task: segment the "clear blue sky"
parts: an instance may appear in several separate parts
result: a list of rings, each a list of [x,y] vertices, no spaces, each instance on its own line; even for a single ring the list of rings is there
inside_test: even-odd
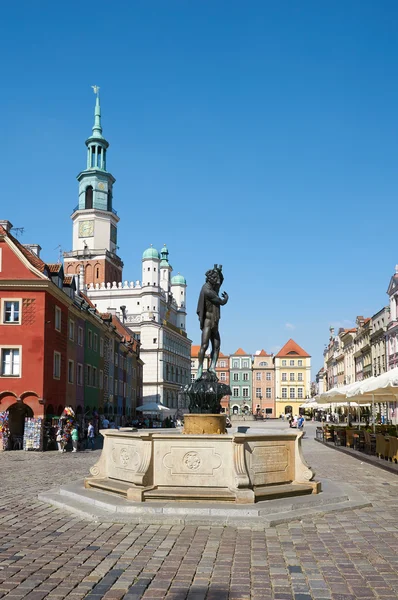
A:
[[[94,105],[93,84],[100,85],[104,133],[109,142],[108,167],[115,177],[114,204],[120,215],[119,243],[127,280],[141,278],[141,252],[151,243],[159,249],[166,241],[175,272],[180,271],[188,280],[188,333],[195,344],[199,339],[196,303],[204,272],[216,262],[224,264],[225,288],[231,296],[221,320],[222,350],[277,351],[291,336],[313,356],[313,373],[320,367],[330,324],[350,326],[358,315],[370,316],[387,303],[386,289],[398,257],[395,211],[398,189],[398,5],[397,1],[301,1],[167,0],[68,2],[2,2],[0,27],[1,85],[0,103],[1,131],[0,164],[2,181],[0,217],[26,229],[21,241],[41,243],[45,260],[56,262],[59,246],[70,251],[72,235],[70,215],[77,202],[77,173],[86,167],[85,140],[91,132]]]

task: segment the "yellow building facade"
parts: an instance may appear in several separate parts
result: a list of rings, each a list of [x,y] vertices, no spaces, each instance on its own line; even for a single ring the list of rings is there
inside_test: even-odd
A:
[[[290,339],[276,355],[274,359],[275,373],[275,416],[289,414],[298,415],[300,405],[304,403],[310,397],[311,391],[311,356],[297,344],[294,340]]]

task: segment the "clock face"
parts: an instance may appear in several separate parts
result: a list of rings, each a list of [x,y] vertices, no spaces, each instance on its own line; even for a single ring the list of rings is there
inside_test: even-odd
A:
[[[85,237],[92,237],[94,234],[94,221],[92,220],[88,220],[84,221],[80,221],[79,224],[79,236],[80,238]]]
[[[100,182],[98,185],[98,189],[100,190],[104,190],[105,188],[105,187],[104,183]]]

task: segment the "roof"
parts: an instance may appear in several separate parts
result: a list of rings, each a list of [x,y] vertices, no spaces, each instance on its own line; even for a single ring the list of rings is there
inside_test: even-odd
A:
[[[63,267],[61,263],[49,264],[47,263],[48,268],[51,273],[59,273],[60,271]]]
[[[288,341],[276,355],[277,358],[280,357],[292,356],[293,355],[304,357],[309,357],[311,356],[297,344],[293,339],[289,339]]]
[[[260,353],[259,353],[254,356],[265,356],[269,357],[273,355],[267,354],[267,353],[263,348]]]
[[[191,348],[191,357],[198,357],[198,354],[200,349],[200,345],[192,345]]]
[[[86,294],[80,291],[80,295],[88,305],[92,308],[96,309],[96,307],[88,297]]]
[[[2,235],[9,238],[13,243],[29,262],[32,266],[42,273],[45,271],[47,266],[45,262],[40,259],[40,258],[27,248],[22,245],[13,235],[5,230],[4,227],[0,226],[0,235]]]
[[[244,356],[248,356],[246,352],[241,348],[239,348],[232,356],[240,355]]]
[[[160,259],[160,256],[157,250],[151,246],[150,247],[146,249],[143,253],[142,258],[145,259],[149,259],[153,258],[156,259]]]
[[[72,275],[68,275],[64,277],[63,282],[64,285],[71,285],[73,281],[73,277]]]
[[[130,341],[133,336],[131,330],[128,329],[120,320],[116,315],[112,315],[112,322],[115,326],[118,333],[128,341]]]

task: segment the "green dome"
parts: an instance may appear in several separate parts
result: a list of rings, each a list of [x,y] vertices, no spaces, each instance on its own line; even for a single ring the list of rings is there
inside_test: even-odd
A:
[[[161,267],[159,268],[169,268],[170,266],[169,262],[167,260],[163,259],[162,259],[159,266]]]
[[[152,246],[147,249],[144,252],[142,256],[143,259],[159,259],[160,257],[158,251]]]
[[[173,285],[186,285],[186,278],[179,274],[173,277],[172,276],[171,283]]]

